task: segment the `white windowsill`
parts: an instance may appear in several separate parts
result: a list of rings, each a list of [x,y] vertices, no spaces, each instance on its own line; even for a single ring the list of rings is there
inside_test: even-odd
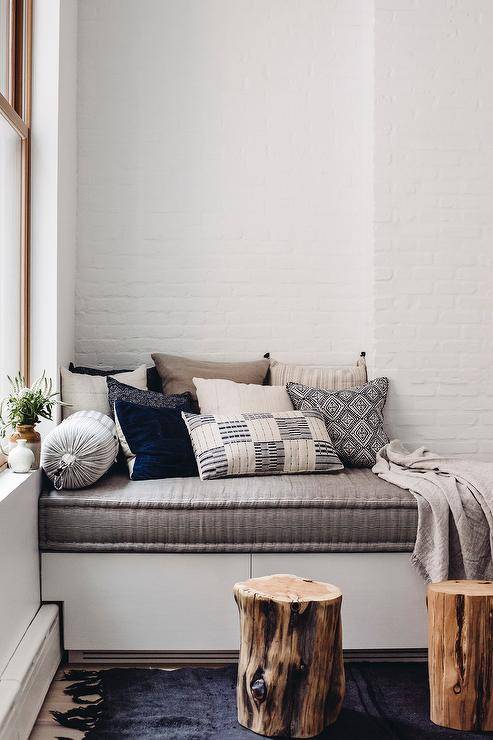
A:
[[[24,483],[30,476],[39,473],[39,471],[32,471],[26,474],[16,473],[9,469],[4,469],[0,474],[0,503],[5,499]]]

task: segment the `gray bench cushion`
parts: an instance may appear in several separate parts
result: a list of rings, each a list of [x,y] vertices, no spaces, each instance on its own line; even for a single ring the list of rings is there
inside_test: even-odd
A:
[[[40,498],[40,547],[44,551],[132,552],[318,552],[413,551],[417,525],[417,506],[412,494],[380,479],[368,469],[346,469],[339,472],[323,474],[253,477],[203,481],[198,478],[180,478],[141,482],[130,481],[126,475],[110,475],[92,487],[77,491],[45,491]]]

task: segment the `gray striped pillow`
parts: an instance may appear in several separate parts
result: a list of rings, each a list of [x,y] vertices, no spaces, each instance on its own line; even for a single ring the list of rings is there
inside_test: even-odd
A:
[[[314,388],[322,388],[328,390],[341,390],[361,386],[367,382],[367,370],[364,356],[361,356],[355,365],[330,367],[287,364],[274,360],[270,360],[270,377],[269,384],[275,386],[286,386],[289,382],[298,383]]]
[[[106,415],[96,411],[80,411],[73,414],[49,432],[44,440],[42,448],[41,463],[46,474],[53,482],[56,490],[84,488],[94,483],[107,472],[117,457],[118,445],[115,422]]]
[[[191,439],[201,480],[246,475],[268,475],[331,471],[343,468],[330,439],[322,416],[318,411],[302,411],[242,413],[233,416],[213,415],[196,415],[182,411],[182,416],[187,426]]]

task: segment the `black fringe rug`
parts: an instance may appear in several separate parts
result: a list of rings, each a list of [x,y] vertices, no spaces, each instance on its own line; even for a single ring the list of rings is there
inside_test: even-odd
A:
[[[236,703],[235,692],[236,666],[218,669],[200,668],[185,668],[173,671],[163,671],[156,669],[118,668],[98,672],[70,671],[65,675],[70,684],[65,690],[79,706],[66,712],[52,712],[59,725],[84,731],[87,740],[218,740],[253,740],[257,736],[238,725],[236,718]],[[395,740],[479,738],[485,735],[454,731],[435,726],[429,720],[427,664],[407,663],[346,663],[347,695],[338,721],[319,737],[334,740]]]

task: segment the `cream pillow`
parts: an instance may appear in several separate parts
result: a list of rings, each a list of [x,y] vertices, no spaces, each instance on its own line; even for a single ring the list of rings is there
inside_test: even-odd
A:
[[[219,415],[238,414],[246,412],[272,412],[293,411],[293,406],[285,386],[267,386],[252,384],[245,384],[223,379],[206,379],[193,377],[193,382],[195,386],[201,414],[215,414]]]
[[[94,410],[113,417],[108,401],[108,392],[106,380],[106,376],[96,376],[72,372],[62,366],[61,371],[61,395],[62,401],[71,405],[62,407],[64,419],[76,412],[83,410]],[[147,390],[147,374],[146,365],[142,364],[135,371],[118,373],[111,376],[126,384],[142,390]]]

